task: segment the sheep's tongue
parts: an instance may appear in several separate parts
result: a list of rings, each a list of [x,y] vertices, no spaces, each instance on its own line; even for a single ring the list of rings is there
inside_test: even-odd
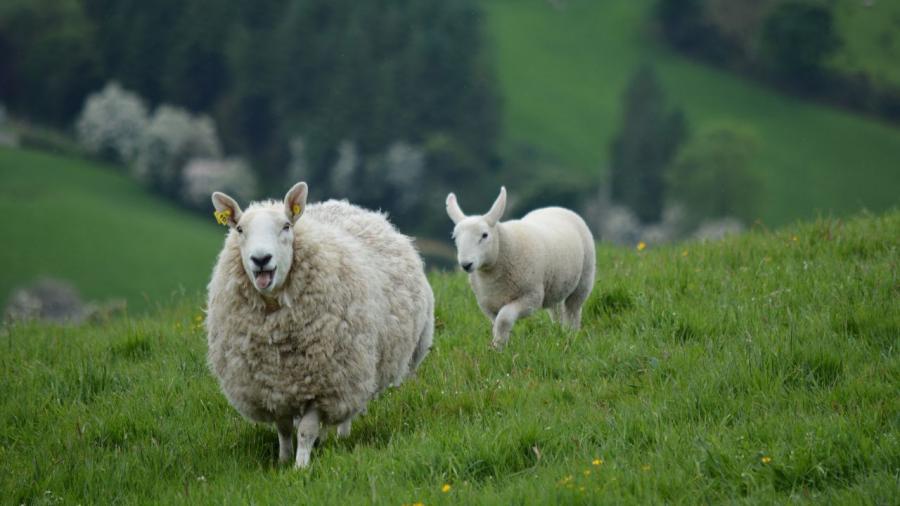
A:
[[[272,281],[272,271],[261,271],[256,274],[256,284],[260,289],[264,289],[268,288]]]

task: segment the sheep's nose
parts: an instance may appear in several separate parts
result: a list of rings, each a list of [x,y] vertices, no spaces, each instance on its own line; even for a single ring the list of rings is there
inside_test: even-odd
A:
[[[273,255],[266,255],[262,256],[251,256],[251,259],[255,265],[261,268],[265,266],[271,259]]]
[[[471,272],[473,264],[472,262],[465,262],[467,263],[462,263],[461,266],[466,272]]]

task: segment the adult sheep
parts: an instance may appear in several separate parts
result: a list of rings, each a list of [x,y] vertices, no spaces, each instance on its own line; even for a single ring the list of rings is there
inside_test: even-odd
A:
[[[500,350],[506,344],[515,321],[541,308],[548,308],[555,319],[575,329],[580,327],[582,306],[590,294],[594,282],[596,257],[593,237],[585,222],[575,213],[564,208],[550,207],[534,210],[520,220],[500,221],[506,207],[506,189],[502,187],[499,195],[488,213],[482,216],[465,216],[452,192],[446,198],[446,211],[455,225],[453,233],[460,265],[467,273],[480,308],[493,322],[492,346]]]
[[[352,418],[365,411],[368,402],[387,387],[399,385],[420,364],[432,346],[434,297],[423,270],[423,264],[410,239],[397,231],[382,214],[371,212],[340,200],[306,206],[307,184],[298,182],[282,201],[252,203],[245,212],[226,194],[215,192],[212,197],[217,219],[230,228],[208,287],[208,363],[228,400],[237,411],[252,421],[274,423],[279,434],[279,460],[288,461],[294,456],[292,434],[297,427],[296,467],[306,467],[321,424],[338,425],[338,436],[348,436]]]

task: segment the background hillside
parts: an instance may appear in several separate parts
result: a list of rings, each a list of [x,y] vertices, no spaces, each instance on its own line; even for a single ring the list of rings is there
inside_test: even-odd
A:
[[[837,108],[783,94],[764,84],[751,82],[731,72],[700,63],[669,49],[652,30],[655,1],[599,2],[580,0],[553,2],[538,0],[495,0],[486,4],[489,36],[496,55],[498,79],[504,102],[503,150],[507,153],[534,150],[553,161],[550,165],[574,170],[583,175],[583,181],[596,181],[609,172],[610,144],[622,120],[621,98],[631,75],[641,63],[652,63],[658,71],[670,103],[683,107],[691,130],[722,122],[742,125],[751,129],[758,141],[758,152],[751,169],[761,177],[763,186],[759,217],[768,225],[781,225],[796,219],[814,217],[818,212],[842,214],[860,209],[885,210],[898,203],[900,184],[900,128]],[[859,47],[877,46],[870,38],[873,23],[891,23],[890,2],[878,2],[879,9],[865,14],[842,6],[838,15],[841,25],[847,25],[845,37],[852,42],[847,50],[867,55],[860,63],[881,69],[885,74],[899,70],[898,59],[888,61],[885,50],[863,50]],[[892,31],[900,41],[900,26]]]
[[[338,441],[330,433],[314,451],[311,468],[301,472],[276,466],[276,431],[244,421],[228,404],[206,368],[201,299],[183,298],[151,317],[120,319],[104,326],[62,327],[23,324],[0,329],[0,461],[0,492],[11,503],[194,503],[411,504],[748,503],[892,504],[898,496],[897,470],[900,466],[900,384],[898,262],[900,258],[900,212],[842,220],[821,220],[773,233],[760,231],[717,243],[645,249],[600,248],[598,282],[586,306],[582,331],[564,332],[541,313],[518,323],[503,354],[489,350],[489,321],[479,312],[463,274],[432,274],[437,320],[435,346],[416,378],[376,400],[355,423],[349,439]]]
[[[0,301],[5,300],[13,288],[44,276],[71,280],[88,299],[126,298],[131,309],[139,311],[164,305],[178,292],[197,293],[209,279],[213,261],[223,240],[224,230],[215,226],[211,217],[206,219],[190,214],[147,193],[133,181],[113,167],[65,157],[23,150],[0,148],[0,227],[5,246],[0,251],[0,263],[9,267],[0,278]]]

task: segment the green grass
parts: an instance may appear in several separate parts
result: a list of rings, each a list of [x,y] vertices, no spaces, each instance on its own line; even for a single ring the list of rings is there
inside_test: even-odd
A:
[[[41,276],[51,276],[71,280],[88,299],[126,298],[132,310],[142,311],[165,301],[175,292],[182,290],[194,292],[204,287],[210,276],[212,262],[222,242],[223,234],[212,221],[186,213],[151,196],[116,168],[97,165],[91,162],[30,151],[0,148],[0,231],[5,247],[0,248],[0,261],[5,267],[0,278],[0,304],[4,301],[14,287],[28,283]]]
[[[302,472],[276,466],[277,436],[273,429],[245,422],[227,403],[206,368],[200,299],[186,298],[159,314],[82,327],[16,326],[0,334],[0,497],[13,504],[85,503],[344,504],[544,504],[777,503],[890,504],[900,498],[900,277],[900,211],[881,216],[861,216],[848,221],[825,219],[775,232],[759,231],[719,243],[682,245],[642,251],[600,248],[598,283],[586,306],[582,331],[562,331],[542,313],[519,323],[504,353],[489,351],[489,328],[461,274],[433,275],[438,321],[435,347],[416,378],[372,403],[349,439],[338,441],[331,434],[315,449],[311,468]]]
[[[865,207],[878,212],[899,204],[897,189],[900,185],[900,129],[842,111],[797,100],[725,72],[690,60],[664,48],[649,30],[649,19],[654,0],[618,2],[567,0],[563,9],[555,10],[547,0],[494,0],[487,4],[489,34],[497,60],[501,93],[504,98],[504,148],[507,152],[529,144],[576,171],[594,176],[606,172],[609,145],[620,124],[622,92],[636,67],[645,61],[656,65],[671,103],[683,106],[694,132],[707,124],[723,122],[744,124],[759,138],[759,152],[753,167],[764,183],[761,219],[772,226],[815,217],[818,211],[846,215]]]

